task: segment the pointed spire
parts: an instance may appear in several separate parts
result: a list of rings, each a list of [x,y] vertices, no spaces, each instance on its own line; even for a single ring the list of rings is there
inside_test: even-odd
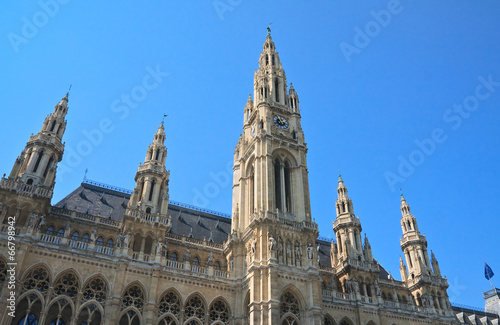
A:
[[[401,211],[403,216],[408,215],[410,215],[410,207],[402,193],[401,194]]]

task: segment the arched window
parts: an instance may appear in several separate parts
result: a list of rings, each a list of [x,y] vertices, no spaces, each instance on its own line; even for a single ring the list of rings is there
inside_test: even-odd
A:
[[[57,232],[57,236],[60,237],[64,237],[64,228],[60,228]]]
[[[219,270],[221,269],[221,266],[219,261],[216,261],[214,264],[214,269]]]
[[[156,151],[156,155],[155,160],[157,160],[158,161],[160,157],[160,149],[157,149]]]
[[[20,325],[38,325],[38,320],[34,314],[33,313],[29,313],[31,314],[27,315],[23,318],[16,324]]]
[[[175,252],[174,251],[171,255],[170,259],[173,261],[177,261],[177,253]]]
[[[79,240],[79,235],[78,231],[77,231],[73,232],[73,233],[71,237],[72,240],[77,240],[75,241]]]
[[[44,172],[43,177],[46,177],[50,168],[50,167],[52,164],[54,159],[53,156],[51,156],[47,164]]]
[[[88,325],[101,324],[101,311],[97,305],[93,303],[89,304],[87,304],[80,312],[78,318],[77,325]]]
[[[252,168],[249,180],[249,199],[250,209],[250,213],[254,213],[255,211],[255,187],[255,171],[253,167]]]
[[[275,56],[273,53],[272,58],[272,64],[274,67],[275,63]]]
[[[79,282],[77,276],[72,272],[68,272],[58,277],[54,286],[54,293],[57,295],[63,295],[67,296],[71,298],[75,298],[78,293],[79,289]]]
[[[146,209],[146,213],[151,213],[151,208],[149,207],[147,208]]]
[[[37,158],[35,165],[33,169],[33,173],[37,173],[36,172],[38,168],[44,153],[44,152],[45,151],[41,150]]]
[[[196,256],[193,260],[193,265],[194,265],[198,266],[199,264],[199,258],[197,257]]]
[[[162,297],[158,306],[159,316],[163,315],[168,313],[174,316],[176,321],[180,320],[181,310],[181,298],[173,291],[167,291]],[[178,324],[173,322],[172,323],[173,319],[169,321],[164,318],[164,322],[159,324],[164,324],[168,325],[173,324]]]
[[[106,300],[107,296],[107,286],[105,282],[105,281],[100,278],[96,277],[98,278],[94,278],[89,281],[87,281],[87,283],[82,291],[83,293],[83,299],[86,301],[91,300],[95,300],[100,303],[102,303]]]
[[[292,211],[291,190],[291,180],[290,165],[288,161],[287,161],[284,166],[284,171],[285,199],[286,209],[287,213]]]
[[[89,239],[89,234],[87,233],[83,235],[81,240],[84,242],[88,243],[90,238]]]
[[[202,299],[198,296],[192,296],[186,303],[184,310],[185,310],[184,315],[184,319],[187,320],[193,318],[202,322],[203,324],[206,317],[206,308],[204,303]],[[192,323],[187,323],[190,324]]]
[[[279,82],[277,78],[275,80],[274,92],[275,90],[275,99],[278,103],[279,101]]]
[[[33,183],[33,178],[32,180],[31,178],[27,180],[27,185],[32,185]]]
[[[282,211],[282,206],[281,185],[281,166],[280,162],[277,158],[274,162],[274,166],[275,192],[275,196],[276,208],[281,211]]]
[[[30,272],[26,277],[23,283],[23,292],[34,289],[38,291],[43,293],[48,290],[50,281],[49,274],[46,268],[42,267],[38,267]]]
[[[112,238],[110,238],[106,243],[106,247],[113,248],[114,244],[114,242]]]
[[[266,53],[266,65],[269,65],[269,57]]]
[[[54,228],[53,226],[49,226],[46,231],[46,234],[49,235],[53,235],[54,233]]]
[[[56,121],[55,119],[52,123],[52,125],[50,131],[51,132],[53,132],[55,128],[56,122]]]
[[[153,179],[151,183],[151,185],[149,195],[148,201],[152,201],[154,191],[156,183],[155,179]]]
[[[217,322],[221,322],[216,324],[229,324],[230,314],[229,309],[226,303],[222,300],[216,300],[212,305],[210,308],[209,313],[209,320],[210,324]]]
[[[293,319],[296,317],[299,321],[300,319],[300,313],[299,304],[297,299],[294,294],[288,291],[281,296],[280,301],[280,317],[282,317],[288,315],[294,315]],[[288,323],[284,322],[284,324],[299,324],[297,323]]]
[[[335,323],[333,319],[330,315],[326,314],[328,315],[325,315],[324,321],[324,325],[335,325]]]
[[[353,323],[349,320],[345,318],[338,324],[341,325],[352,325]]]
[[[103,246],[103,237],[101,236],[99,237],[98,237],[96,241],[96,245]]]
[[[129,307],[134,307],[138,309],[141,312],[144,306],[144,294],[142,290],[139,286],[135,285],[130,287],[126,290],[126,291],[123,296],[122,303],[122,309],[125,309]]]

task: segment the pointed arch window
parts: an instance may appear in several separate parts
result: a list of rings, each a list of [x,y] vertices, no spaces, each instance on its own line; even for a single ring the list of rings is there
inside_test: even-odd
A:
[[[273,53],[272,58],[272,64],[274,67],[275,63],[275,56]]]
[[[249,199],[250,209],[250,213],[254,213],[255,211],[255,171],[253,167],[252,168],[250,173],[249,184]]]
[[[41,150],[37,158],[35,165],[33,169],[33,173],[37,173],[36,172],[38,168],[44,153],[44,152],[45,151]]]
[[[101,236],[99,237],[98,237],[96,241],[96,245],[103,246],[103,237]]]
[[[275,189],[275,196],[276,208],[281,211],[282,211],[282,207],[281,202],[282,204],[281,195],[281,166],[280,162],[277,158],[274,163]]]
[[[269,57],[266,53],[266,65],[269,65]]]
[[[53,235],[54,233],[54,228],[53,226],[49,226],[46,231],[46,234],[49,235]]]
[[[275,90],[275,99],[278,103],[280,99],[279,98],[279,82],[277,78],[276,77],[274,86]]]
[[[44,172],[43,177],[46,177],[51,166],[54,160],[53,156],[51,156],[47,164]]]
[[[156,149],[156,155],[155,160],[159,161],[160,155],[160,149]]]
[[[82,236],[82,241],[88,243],[90,238],[89,237],[89,233],[88,235],[87,233]]]
[[[34,314],[32,313],[22,319],[16,324],[21,325],[38,325],[38,320]]]
[[[60,228],[57,232],[56,236],[57,235],[59,237],[64,237],[64,228]]]
[[[151,187],[150,188],[148,201],[152,201],[154,191],[156,183],[155,179],[153,179],[151,183]]]
[[[114,242],[112,238],[108,239],[108,240],[106,244],[106,247],[112,248],[114,246]]]
[[[79,235],[78,231],[77,231],[73,232],[73,233],[71,237],[72,240],[77,240],[79,239]]]
[[[55,128],[56,124],[56,120],[55,119],[52,123],[52,125],[50,131],[51,132],[53,132]]]
[[[287,161],[283,164],[277,158],[274,162],[275,195],[276,208],[283,212],[292,212],[292,208],[293,204],[292,199],[292,181],[291,164]]]
[[[290,165],[287,160],[284,166],[284,173],[285,201],[286,211],[288,212],[292,210],[291,193],[291,180]]]

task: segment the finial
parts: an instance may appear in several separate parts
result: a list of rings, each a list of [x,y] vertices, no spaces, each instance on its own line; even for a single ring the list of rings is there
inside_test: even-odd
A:
[[[271,27],[272,22],[270,23],[269,24],[267,28],[267,36],[270,37],[271,36],[270,33],[271,35],[271,30],[270,25]]]
[[[87,181],[86,180],[86,176],[88,171],[88,167],[85,171],[83,179],[83,182]]]
[[[338,170],[339,180],[343,180],[342,179],[341,173],[339,167]]]
[[[68,98],[69,96],[70,90],[71,92],[72,85],[71,83],[65,97]]]
[[[162,120],[161,124],[162,128],[164,125],[164,121],[165,117],[169,116],[166,114],[164,114]]]
[[[403,194],[401,186],[400,189],[400,194],[402,199],[404,199],[404,195]]]

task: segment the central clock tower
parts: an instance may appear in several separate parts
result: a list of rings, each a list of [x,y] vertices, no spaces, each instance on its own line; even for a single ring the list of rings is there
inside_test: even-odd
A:
[[[288,317],[300,319],[303,324],[320,324],[320,312],[321,298],[315,241],[319,233],[317,226],[312,220],[311,215],[306,156],[307,149],[302,128],[298,95],[291,84],[288,90],[286,76],[269,30],[259,60],[259,66],[254,75],[254,94],[249,96],[243,112],[243,129],[234,152],[232,222],[232,232],[225,247],[226,254],[235,276],[241,279],[243,287],[248,289],[240,299],[244,302],[242,313],[250,320],[250,324],[281,324],[282,320]],[[297,297],[299,308],[295,314],[281,305],[286,297]],[[308,292],[308,299],[299,303],[302,292]],[[299,279],[293,285],[289,279]]]
[[[254,100],[250,95],[244,108],[243,131],[235,148],[234,157],[233,210],[238,212],[238,220],[233,220],[232,226],[234,231],[243,231],[247,228],[252,217],[259,214],[278,214],[289,219],[299,221],[311,221],[306,155],[307,149],[300,121],[301,117],[298,96],[292,84],[288,90],[286,76],[274,44],[268,32],[259,61],[259,66],[254,75]]]

